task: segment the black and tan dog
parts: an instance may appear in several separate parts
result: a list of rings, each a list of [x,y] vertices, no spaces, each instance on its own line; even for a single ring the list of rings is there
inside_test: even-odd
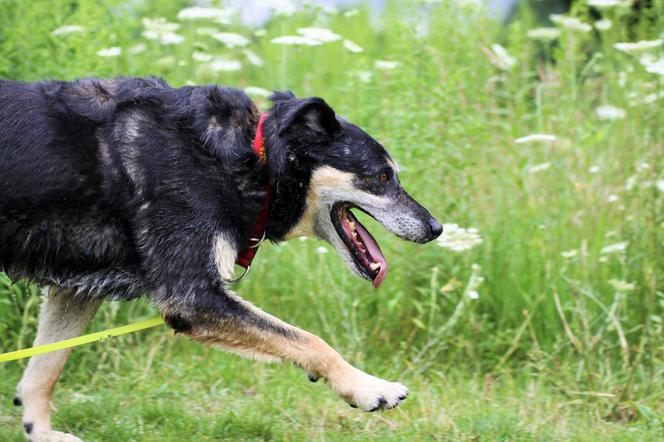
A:
[[[236,260],[250,261],[260,237],[276,242],[302,235],[328,240],[355,273],[379,286],[387,274],[387,263],[374,239],[352,214],[350,208],[361,209],[403,239],[423,243],[438,237],[443,227],[401,188],[396,166],[382,146],[356,126],[342,119],[320,98],[299,99],[287,92],[273,94],[271,110],[262,116],[243,91],[215,86],[172,88],[160,79],[121,78],[112,80],[88,79],[70,82],[49,81],[33,83],[0,82],[0,269],[16,279],[26,277],[50,287],[45,295],[36,341],[39,345],[81,335],[103,299],[122,300],[148,296],[172,328],[202,342],[261,359],[290,361],[303,369],[313,381],[321,376],[349,404],[367,411],[392,408],[407,397],[404,385],[375,378],[353,367],[320,338],[272,317],[235,295],[228,287]],[[32,358],[18,387],[15,404],[24,406],[24,428],[31,441],[78,441],[76,437],[51,430],[49,398],[69,352],[61,351]]]

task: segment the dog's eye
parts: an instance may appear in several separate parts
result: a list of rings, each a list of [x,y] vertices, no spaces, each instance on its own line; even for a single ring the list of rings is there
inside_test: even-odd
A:
[[[385,173],[383,173],[379,175],[378,178],[379,181],[384,184],[385,183],[388,181],[388,175]]]

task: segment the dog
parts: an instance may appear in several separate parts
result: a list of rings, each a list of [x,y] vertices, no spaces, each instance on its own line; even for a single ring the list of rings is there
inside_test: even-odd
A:
[[[303,369],[312,381],[322,378],[350,405],[368,412],[396,407],[409,393],[403,384],[379,379],[354,368],[321,338],[277,319],[239,297],[230,288],[236,262],[247,267],[263,239],[276,243],[304,235],[329,242],[354,273],[380,287],[387,274],[388,264],[375,240],[351,212],[363,211],[402,239],[424,244],[442,234],[442,226],[400,186],[397,166],[382,145],[355,125],[342,118],[321,98],[298,98],[287,90],[272,93],[270,110],[262,114],[242,90],[215,85],[174,88],[159,78],[88,79],[72,81],[0,82],[0,264],[0,269],[14,279],[27,278],[46,287],[35,346],[79,336],[104,300],[128,300],[146,295],[172,329],[197,341],[258,359],[288,361]],[[49,409],[51,394],[69,352],[65,350],[30,358],[13,403],[23,407],[23,424],[27,438],[34,442],[79,441],[75,436],[52,430]]]

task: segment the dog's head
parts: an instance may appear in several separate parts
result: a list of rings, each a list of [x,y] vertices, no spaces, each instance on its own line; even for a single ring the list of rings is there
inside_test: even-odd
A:
[[[422,243],[433,240],[442,233],[442,226],[404,190],[398,178],[398,167],[383,146],[358,127],[340,117],[320,98],[297,99],[290,93],[275,93],[272,98],[274,106],[270,114],[269,137],[274,148],[268,150],[270,168],[276,188],[281,187],[282,198],[297,199],[299,193],[305,200],[300,207],[292,205],[287,209],[294,218],[284,233],[285,240],[296,236],[314,236],[329,242],[358,276],[373,281],[374,287],[378,287],[386,277],[388,264],[376,241],[353,214],[352,210],[362,211],[380,222],[386,229],[405,240]],[[285,190],[290,195],[282,195]]]

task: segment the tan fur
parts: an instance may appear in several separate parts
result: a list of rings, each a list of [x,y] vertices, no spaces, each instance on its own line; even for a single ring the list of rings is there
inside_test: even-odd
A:
[[[387,161],[389,165],[393,170],[395,173],[399,173],[400,172],[400,168],[399,165],[392,160],[388,158]]]
[[[302,236],[307,236],[312,237],[316,236],[314,228],[316,221],[316,217],[320,210],[320,205],[330,201],[336,201],[338,195],[342,194],[348,197],[348,200],[352,196],[369,204],[384,206],[389,204],[390,202],[387,198],[373,195],[356,188],[353,182],[355,176],[351,173],[342,171],[329,166],[322,166],[313,172],[306,200],[306,205],[304,213],[301,219],[291,230],[286,236],[286,239]]]
[[[22,402],[24,407],[23,420],[24,424],[32,424],[32,430],[28,437],[31,441],[38,442],[67,441],[79,441],[73,436],[53,431],[50,422],[50,399],[56,382],[67,358],[72,350],[68,349],[36,356],[31,358],[18,387],[17,396]],[[75,299],[70,291],[58,289],[44,289],[44,299],[41,310],[38,332],[34,345],[41,345],[75,337],[81,334],[95,313],[101,302],[97,300],[87,300],[80,302]]]
[[[325,188],[353,189],[352,179],[353,175],[328,166],[324,166],[315,170],[312,176],[306,199],[306,204],[304,213],[301,219],[291,230],[286,236],[287,239],[304,236],[312,237],[315,236],[314,228],[315,222],[315,218],[321,198],[325,193]]]
[[[260,359],[274,361],[286,360],[294,363],[309,373],[329,379],[337,379],[342,376],[343,370],[347,364],[340,355],[319,337],[286,323],[254,306],[246,301],[237,297],[235,298],[250,309],[252,313],[268,322],[289,332],[288,337],[269,329],[255,327],[243,322],[227,322],[215,329],[197,329],[191,334],[192,338],[206,343],[219,346],[245,356]]]
[[[212,327],[196,327],[188,333],[192,338],[207,344],[218,346],[250,358],[271,361],[290,361],[310,375],[326,379],[333,390],[348,402],[368,411],[378,406],[380,398],[385,398],[385,409],[395,406],[407,395],[407,389],[400,384],[384,381],[369,375],[353,367],[320,337],[286,323],[275,317],[264,312],[241,298],[233,296],[250,310],[252,316],[261,319],[273,327],[260,327],[253,325],[248,321],[225,322]],[[279,328],[283,333],[274,330]]]

